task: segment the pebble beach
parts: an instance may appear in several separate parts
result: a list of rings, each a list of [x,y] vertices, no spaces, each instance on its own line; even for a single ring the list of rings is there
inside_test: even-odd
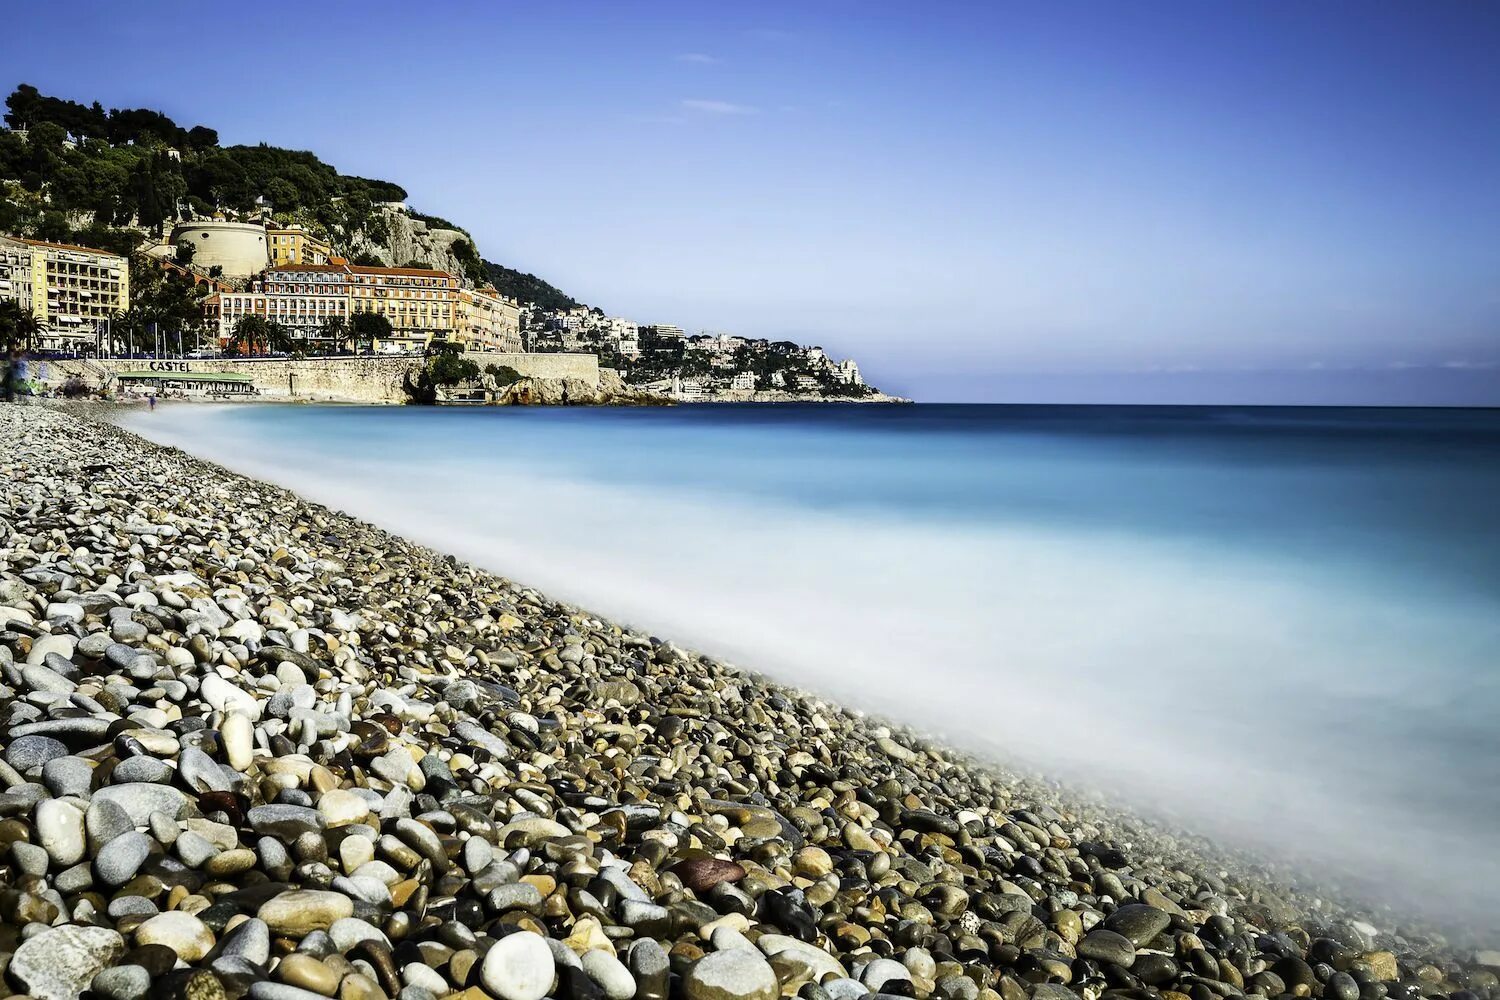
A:
[[[95,410],[0,405],[0,992],[52,1000],[320,1000],[542,1000],[853,1000],[864,995],[949,1000],[1213,1000],[1246,995],[1363,1000],[1498,1000],[1500,951],[1363,907],[1299,879],[1028,776],[980,762],[909,731],[598,616],[326,508],[115,428]]]

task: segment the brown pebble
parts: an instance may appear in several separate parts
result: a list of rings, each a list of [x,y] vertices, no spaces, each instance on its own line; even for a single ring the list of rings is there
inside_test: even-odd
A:
[[[312,955],[299,953],[295,953],[285,956],[276,967],[276,977],[282,983],[308,990],[329,997],[337,995],[341,979],[333,970]]]
[[[387,1000],[386,994],[380,988],[376,982],[361,973],[355,973],[345,977],[342,982],[339,994],[339,1000]]]
[[[735,882],[745,877],[747,871],[738,863],[716,858],[698,858],[681,862],[672,869],[685,886],[696,892],[703,892],[722,882]]]

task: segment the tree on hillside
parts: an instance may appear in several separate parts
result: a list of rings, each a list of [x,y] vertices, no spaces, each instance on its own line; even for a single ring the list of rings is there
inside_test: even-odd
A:
[[[526,303],[532,303],[548,311],[559,311],[568,309],[578,304],[574,299],[535,275],[518,271],[484,260],[485,283],[493,286],[504,296]]]
[[[291,209],[297,207],[300,201],[299,192],[296,185],[282,177],[275,177],[267,185],[265,191],[266,196],[275,207],[283,209]]]
[[[103,138],[107,133],[107,115],[97,101],[91,106],[41,95],[35,86],[21,83],[6,101],[7,112],[5,122],[13,128],[33,128],[43,122],[54,123],[76,137]]]
[[[216,147],[219,142],[217,130],[199,125],[191,128],[188,132],[188,142],[195,149],[201,150]]]
[[[375,267],[385,266],[385,262],[380,257],[369,251],[361,251],[352,258],[351,262],[354,266]]]
[[[489,283],[488,275],[484,264],[472,242],[466,239],[457,239],[450,246],[450,252],[458,261],[467,279],[476,286],[482,286]]]

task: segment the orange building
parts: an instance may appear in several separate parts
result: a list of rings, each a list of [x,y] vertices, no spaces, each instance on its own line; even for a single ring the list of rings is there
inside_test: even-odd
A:
[[[519,306],[491,291],[463,289],[458,277],[449,272],[429,269],[357,266],[335,256],[327,263],[272,267],[246,292],[220,294],[220,339],[228,342],[237,323],[246,316],[257,315],[286,326],[294,339],[310,342],[326,338],[333,320],[347,324],[355,314],[365,312],[385,316],[392,328],[391,336],[372,346],[377,351],[423,350],[435,342],[452,342],[473,350],[520,351]]]

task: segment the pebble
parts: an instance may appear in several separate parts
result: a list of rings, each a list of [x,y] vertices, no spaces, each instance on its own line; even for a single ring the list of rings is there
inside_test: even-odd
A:
[[[133,830],[112,839],[99,850],[94,862],[96,875],[106,886],[119,887],[133,878],[150,853],[153,842],[147,835]]]
[[[486,990],[501,1000],[538,1000],[549,993],[555,977],[555,963],[551,952],[542,936],[530,931],[519,931],[500,939],[486,954],[481,970],[481,980]]]
[[[581,955],[581,967],[600,988],[609,1000],[631,1000],[636,992],[636,983],[628,968],[615,955],[603,950],[591,950]]]
[[[1115,909],[1103,922],[1103,927],[1124,937],[1137,947],[1144,946],[1169,926],[1171,922],[1171,916],[1159,908],[1142,904],[1126,904]]]
[[[75,1000],[99,972],[116,961],[125,951],[124,938],[111,928],[79,925],[66,925],[41,931],[22,942],[10,958],[8,973],[32,996],[42,1000]]]
[[[72,802],[59,799],[50,799],[37,804],[35,824],[39,842],[56,864],[65,867],[79,862],[84,856],[86,848],[85,812]]]
[[[335,892],[312,890],[296,890],[276,896],[261,905],[256,916],[267,925],[272,933],[293,937],[302,937],[314,931],[327,931],[336,921],[352,916],[355,907],[348,896]]]
[[[135,941],[137,945],[159,944],[171,949],[182,961],[191,962],[200,960],[213,948],[215,941],[213,933],[199,918],[187,913],[174,911],[163,913],[148,919],[135,930]]]
[[[1113,931],[1101,928],[1087,932],[1076,948],[1080,956],[1128,969],[1135,961],[1135,948],[1129,939]]]
[[[149,973],[144,967],[134,964],[127,964],[104,969],[95,975],[89,986],[90,990],[104,1000],[145,1000],[150,990],[151,978]]]
[[[737,948],[731,950],[711,953],[696,961],[684,977],[685,994],[688,1000],[775,1000],[779,993],[778,980],[769,963],[756,950]]]
[[[310,954],[294,953],[283,958],[276,967],[275,974],[282,983],[328,997],[336,996],[341,977],[329,966]]]
[[[21,774],[26,774],[36,768],[41,768],[50,761],[67,756],[68,748],[64,743],[57,739],[44,735],[31,734],[15,737],[5,749],[3,758],[8,765]]]
[[[245,772],[249,769],[253,760],[253,750],[254,730],[252,721],[243,711],[231,710],[225,717],[220,729],[228,765],[236,771]]]
[[[107,803],[121,807],[133,826],[146,826],[152,813],[159,812],[173,818],[180,818],[186,809],[188,802],[187,797],[177,789],[163,784],[139,782],[129,782],[121,784],[113,784],[97,790],[92,797],[92,803]]]

